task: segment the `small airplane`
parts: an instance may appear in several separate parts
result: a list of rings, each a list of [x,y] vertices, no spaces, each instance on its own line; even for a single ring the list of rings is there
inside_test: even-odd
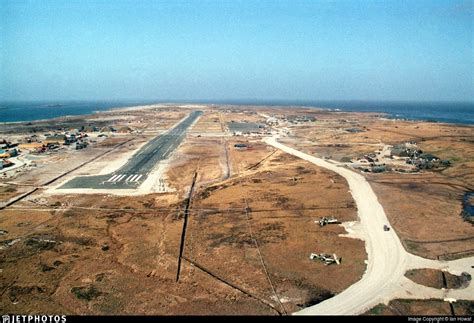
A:
[[[309,258],[311,259],[309,260],[319,260],[323,262],[324,262],[325,265],[330,265],[335,263],[339,266],[342,259],[343,258],[338,258],[336,254],[334,253],[333,255],[322,253],[321,254],[311,253]]]

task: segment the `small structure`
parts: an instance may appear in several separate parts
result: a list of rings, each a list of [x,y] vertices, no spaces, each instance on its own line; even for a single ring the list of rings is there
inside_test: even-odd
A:
[[[320,221],[314,221],[317,223],[322,227],[328,224],[335,224],[340,223],[336,218],[332,217],[324,217],[319,220]]]
[[[420,157],[418,158],[423,159],[429,162],[439,161],[440,159],[436,156],[432,154],[428,153],[423,153],[418,156]]]
[[[389,226],[385,224],[383,227],[384,231],[389,231],[390,229],[390,227]]]
[[[10,156],[6,150],[0,149],[0,158],[9,158]]]
[[[234,144],[234,148],[238,149],[239,150],[243,150],[248,148],[248,145],[246,144],[240,143],[236,143],[238,144]]]
[[[349,128],[344,130],[348,131],[346,132],[353,133],[357,133],[364,132],[364,130],[363,129],[355,128]]]
[[[81,129],[82,132],[98,132],[99,130],[99,128],[95,126],[87,125],[89,126],[83,126]]]
[[[233,133],[234,136],[247,135],[256,134],[260,134],[265,131],[264,130],[264,125],[256,123],[250,122],[236,122],[232,121],[234,122],[228,123],[229,130]]]
[[[13,148],[18,146],[18,143],[7,142],[3,145],[5,145],[5,148]]]
[[[419,155],[423,153],[422,150],[418,149],[417,148],[415,144],[407,143],[399,145],[397,145],[393,146],[390,152],[390,156],[393,158],[394,157],[406,157],[415,158]]]
[[[69,145],[77,141],[77,139],[76,135],[72,134],[68,134],[67,136],[66,134],[66,139],[64,143],[65,145]]]
[[[10,155],[10,157],[14,157],[18,155],[18,152],[16,148],[8,150],[8,152]]]
[[[0,160],[0,164],[2,164],[2,168],[9,167],[14,165],[14,163],[9,160],[5,159],[1,161]]]
[[[127,126],[122,126],[124,127],[120,127],[117,131],[119,133],[130,133],[134,130],[132,129],[131,128]]]
[[[110,126],[106,126],[102,128],[101,127],[100,132],[115,132],[117,131],[114,127]]]
[[[47,149],[51,151],[52,150],[57,150],[59,147],[59,145],[54,143],[49,143],[46,145],[46,149],[45,150]]]
[[[85,148],[88,146],[88,143],[84,141],[79,141],[81,142],[76,142],[76,146],[75,149],[78,150]]]
[[[61,145],[66,143],[68,139],[65,135],[55,134],[56,135],[49,136],[44,140],[44,144],[48,145],[51,144]]]
[[[16,149],[10,149],[8,150],[0,149],[0,158],[4,159],[7,158],[14,157],[18,155],[18,153]]]
[[[25,138],[25,139],[27,143],[38,142],[39,142],[38,136],[35,134],[32,135]]]
[[[435,168],[440,167],[447,167],[451,164],[449,160],[440,160],[440,158],[432,154],[427,153],[423,153],[419,155],[419,156],[407,159],[406,162],[407,164],[411,164],[415,166],[418,170],[423,170]]]
[[[379,162],[378,161],[378,159],[376,155],[377,154],[371,153],[364,155],[365,160],[366,160],[371,163]]]
[[[385,165],[375,165],[374,167],[373,165],[371,169],[372,173],[381,173],[386,171],[387,169]]]
[[[275,117],[268,117],[266,120],[266,124],[271,126],[275,126],[278,125],[278,119]]]
[[[306,115],[288,115],[286,118],[287,121],[291,123],[296,124],[300,122],[312,122],[316,121],[316,118],[314,116]]]

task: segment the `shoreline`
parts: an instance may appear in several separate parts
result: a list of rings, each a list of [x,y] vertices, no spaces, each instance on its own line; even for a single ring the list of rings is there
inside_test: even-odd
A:
[[[474,122],[463,123],[461,122],[452,122],[419,118],[402,117],[388,112],[378,111],[365,111],[347,110],[342,107],[337,108],[297,105],[271,105],[249,104],[231,104],[199,103],[186,103],[162,102],[143,105],[134,105],[119,107],[113,107],[102,110],[95,110],[90,113],[74,115],[65,115],[52,118],[31,120],[0,122],[0,126],[5,126],[19,124],[32,124],[46,122],[63,121],[67,121],[68,118],[82,118],[120,111],[135,111],[146,110],[154,108],[170,106],[177,106],[185,108],[200,107],[205,107],[209,106],[214,107],[218,105],[222,107],[233,107],[237,106],[242,108],[247,107],[251,108],[257,106],[260,108],[265,107],[276,109],[302,109],[317,110],[335,113],[360,113],[373,115],[377,115],[381,118],[392,121],[413,122],[431,123],[443,125],[448,125],[474,127]]]
[[[3,125],[22,124],[47,122],[50,121],[63,121],[62,119],[72,118],[77,117],[77,118],[89,116],[93,116],[102,113],[108,113],[119,110],[122,110],[139,107],[148,107],[146,106],[129,106],[125,107],[107,108],[107,110],[95,110],[90,113],[74,115],[64,115],[56,117],[44,119],[28,120],[18,121],[0,122],[0,126]]]

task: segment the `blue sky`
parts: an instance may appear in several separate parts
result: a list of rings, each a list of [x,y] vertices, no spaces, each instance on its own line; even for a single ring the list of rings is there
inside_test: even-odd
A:
[[[206,99],[217,100],[233,99],[286,100],[367,100],[474,101],[474,1],[298,1],[237,1],[119,1],[47,1],[0,0],[0,100],[67,99],[167,99],[190,100]]]

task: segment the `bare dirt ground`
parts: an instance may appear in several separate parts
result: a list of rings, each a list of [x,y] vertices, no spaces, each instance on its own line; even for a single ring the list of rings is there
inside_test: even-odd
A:
[[[458,300],[450,304],[450,303],[440,300],[433,299],[429,300],[418,300],[398,299],[390,302],[388,305],[380,304],[363,314],[366,315],[417,315],[424,314],[422,315],[465,316],[472,316],[474,313],[474,301]]]
[[[191,213],[189,227],[189,240],[186,251],[187,256],[212,271],[247,290],[255,290],[257,297],[269,300],[280,299],[286,311],[291,312],[324,299],[338,292],[357,280],[365,269],[365,254],[362,241],[338,237],[346,231],[338,225],[321,228],[313,222],[323,216],[335,215],[342,221],[355,220],[355,210],[345,183],[340,177],[319,169],[285,154],[277,153],[256,170],[251,171],[237,179],[231,179],[216,184],[196,193],[192,207],[202,210]],[[341,266],[328,266],[308,260],[310,252],[320,252],[337,253],[343,260]],[[261,254],[269,275],[262,266],[260,256]],[[327,276],[335,278],[328,281]],[[261,189],[264,182],[266,189]],[[327,191],[335,193],[327,195]],[[320,198],[324,191],[324,199]]]
[[[75,194],[45,195],[42,189],[1,212],[0,228],[9,232],[1,237],[4,248],[1,257],[2,281],[1,304],[6,310],[17,313],[152,314],[285,314],[322,300],[346,288],[360,277],[365,268],[365,253],[362,241],[340,237],[346,231],[340,226],[334,225],[321,228],[313,222],[323,216],[335,215],[342,221],[355,220],[355,208],[344,181],[335,175],[281,153],[277,154],[256,138],[243,140],[251,146],[249,150],[237,150],[233,145],[244,139],[224,136],[226,119],[219,112],[209,112],[204,115],[188,134],[187,138],[171,157],[166,173],[167,185],[176,191],[162,194],[151,194],[129,198],[104,194],[88,195]],[[89,165],[79,168],[75,173],[86,174],[99,172],[139,147],[147,139],[137,135],[133,141]],[[183,206],[191,185],[194,172],[198,175],[190,211],[179,281],[176,278],[184,211]],[[343,259],[341,266],[329,266],[309,260],[310,252],[335,252]],[[116,135],[93,148],[102,151],[130,137]],[[48,171],[27,178],[32,183],[41,182]],[[161,125],[170,125],[181,114],[165,119]],[[245,115],[237,112],[230,119],[245,119]],[[65,156],[64,163],[71,165],[71,160]],[[249,120],[262,119],[254,114]],[[329,274],[337,279],[325,279]]]
[[[130,199],[104,195],[78,195],[74,194],[34,199],[18,203],[14,207],[2,212],[0,226],[8,230],[8,238],[21,238],[18,242],[2,252],[1,260],[2,272],[2,308],[15,313],[141,314],[217,314],[236,313],[275,314],[261,304],[204,274],[196,273],[190,279],[186,267],[182,270],[180,283],[175,282],[182,221],[182,210],[171,205],[166,195],[152,195]]]
[[[0,236],[0,286],[0,307],[11,313],[117,314],[289,314],[339,293],[360,279],[365,269],[366,254],[363,241],[341,236],[347,232],[341,225],[320,226],[313,222],[324,216],[334,216],[344,222],[357,220],[356,210],[346,182],[338,175],[278,151],[261,142],[261,137],[231,136],[227,130],[228,122],[264,122],[265,118],[255,112],[255,107],[224,106],[218,109],[199,106],[205,113],[188,133],[186,139],[171,156],[163,173],[169,192],[128,197],[103,194],[45,194],[45,187],[0,212],[0,229],[8,232]],[[340,113],[306,109],[295,110],[260,107],[259,112],[269,115],[310,114],[319,118],[314,124],[293,125],[289,140],[309,152],[337,158],[367,153],[379,148],[382,142],[391,144],[415,138],[423,149],[453,161],[453,166],[442,172],[410,175],[382,173],[367,177],[409,252],[428,257],[458,257],[474,250],[472,227],[460,218],[460,197],[473,180],[472,128],[385,120],[370,114]],[[134,109],[135,108],[60,121],[69,127],[85,124],[133,128],[139,132],[112,135],[84,150],[54,154],[46,158],[30,173],[19,173],[0,185],[0,202],[40,185],[130,139],[125,145],[62,178],[83,174],[98,174],[117,166],[149,139],[166,130],[197,106],[176,107],[171,104]],[[441,301],[396,301],[394,306],[376,308],[375,313],[400,314],[452,313],[449,304]],[[196,171],[197,175],[189,211],[179,278],[176,282],[186,200]],[[342,260],[341,265],[328,266],[308,259],[311,252],[336,253]],[[452,304],[457,314],[472,313],[472,303],[460,301]],[[34,124],[17,127],[16,134],[29,131]],[[360,126],[365,132],[347,133],[344,129]],[[50,131],[52,126],[42,122],[38,131]],[[248,144],[249,149],[239,150],[233,146],[238,143]],[[7,127],[0,132],[7,135],[13,129]]]
[[[471,277],[468,275],[453,275],[448,272],[444,272],[439,270],[429,269],[417,269],[411,270],[405,273],[405,276],[416,283],[422,285],[439,289],[444,288],[461,288],[465,287],[470,283]]]
[[[388,305],[380,304],[364,314],[365,315],[420,315],[421,312],[424,315],[438,315],[449,316],[453,315],[450,304],[441,300],[431,299],[433,300],[412,300],[399,299],[391,301]],[[472,315],[474,312],[473,302],[460,300],[452,304],[454,313],[456,315]]]
[[[317,156],[340,160],[345,157],[351,158],[379,150],[385,144],[393,145],[414,140],[422,150],[451,161],[451,166],[443,170],[434,170],[413,174],[388,173],[364,174],[372,185],[390,220],[408,251],[417,255],[434,259],[454,259],[474,254],[474,227],[460,217],[462,210],[462,197],[465,193],[474,189],[474,132],[472,127],[422,122],[379,119],[369,114],[360,114],[338,113],[338,117],[325,113],[313,113],[319,120],[313,125],[297,125],[292,128],[292,134],[286,141]],[[351,134],[343,129],[356,128],[364,131]]]

